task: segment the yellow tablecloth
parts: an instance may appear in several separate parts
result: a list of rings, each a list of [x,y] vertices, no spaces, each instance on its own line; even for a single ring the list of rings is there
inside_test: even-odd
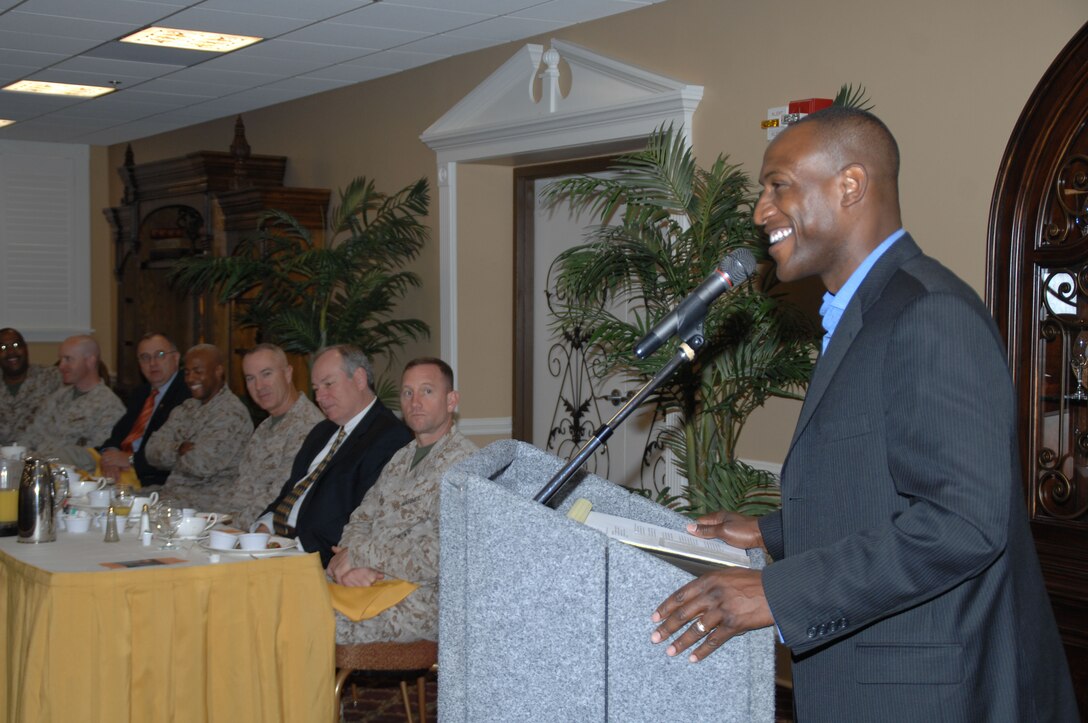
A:
[[[331,719],[334,678],[334,618],[322,568],[316,554],[214,564],[84,572],[49,572],[0,551],[0,721],[11,723],[66,722],[197,723],[311,723]],[[146,557],[172,554],[143,548]],[[138,559],[129,554],[116,559]]]

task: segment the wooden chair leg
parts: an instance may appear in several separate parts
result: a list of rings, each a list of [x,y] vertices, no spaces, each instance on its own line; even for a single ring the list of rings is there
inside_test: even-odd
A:
[[[334,693],[334,719],[333,723],[340,723],[340,712],[342,691],[344,683],[353,671],[349,668],[345,668],[338,671],[335,682]]]
[[[401,680],[400,684],[405,712],[407,720],[407,723],[413,723],[410,701],[407,684],[406,680]]]
[[[419,717],[420,723],[426,723],[427,719],[426,704],[426,694],[425,685],[426,681],[425,676],[420,676],[417,680],[417,691],[419,707]]]

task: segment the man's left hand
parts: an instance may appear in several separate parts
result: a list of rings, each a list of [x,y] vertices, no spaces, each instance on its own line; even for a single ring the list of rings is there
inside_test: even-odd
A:
[[[692,652],[689,659],[695,663],[714,652],[730,638],[746,631],[774,625],[774,620],[764,594],[761,571],[730,567],[705,574],[680,588],[658,607],[652,617],[652,621],[661,623],[650,638],[653,643],[664,642],[685,625],[689,625],[686,631],[669,644],[666,655],[674,656],[703,640],[702,644]],[[700,632],[695,622],[700,623],[706,632]]]

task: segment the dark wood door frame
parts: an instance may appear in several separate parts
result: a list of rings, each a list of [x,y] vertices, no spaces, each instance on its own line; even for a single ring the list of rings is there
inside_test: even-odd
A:
[[[1080,472],[1053,474],[1052,451],[1042,442],[1044,398],[1052,405],[1065,396],[1050,389],[1066,372],[1062,318],[1051,314],[1047,324],[1041,324],[1045,271],[1088,269],[1088,133],[1088,24],[1084,25],[1055,59],[1027,102],[1011,136],[999,170],[990,211],[986,289],[986,300],[1007,342],[1009,364],[1017,391],[1023,483],[1038,553],[1072,671],[1082,716],[1088,715],[1088,515],[1078,502],[1055,512],[1053,483],[1057,480],[1060,496],[1079,500],[1088,495],[1088,478]],[[1088,273],[1069,273],[1071,302],[1081,323],[1088,314]],[[1074,435],[1077,446],[1088,446],[1088,435]],[[1085,448],[1074,453],[1083,456]]]

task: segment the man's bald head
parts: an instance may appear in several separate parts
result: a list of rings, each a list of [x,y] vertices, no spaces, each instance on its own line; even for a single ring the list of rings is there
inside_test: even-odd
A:
[[[793,128],[805,124],[815,127],[825,145],[825,150],[841,168],[853,163],[860,163],[865,166],[871,180],[889,184],[897,193],[900,158],[898,144],[887,126],[873,114],[860,109],[832,106],[804,117],[789,127]]]

